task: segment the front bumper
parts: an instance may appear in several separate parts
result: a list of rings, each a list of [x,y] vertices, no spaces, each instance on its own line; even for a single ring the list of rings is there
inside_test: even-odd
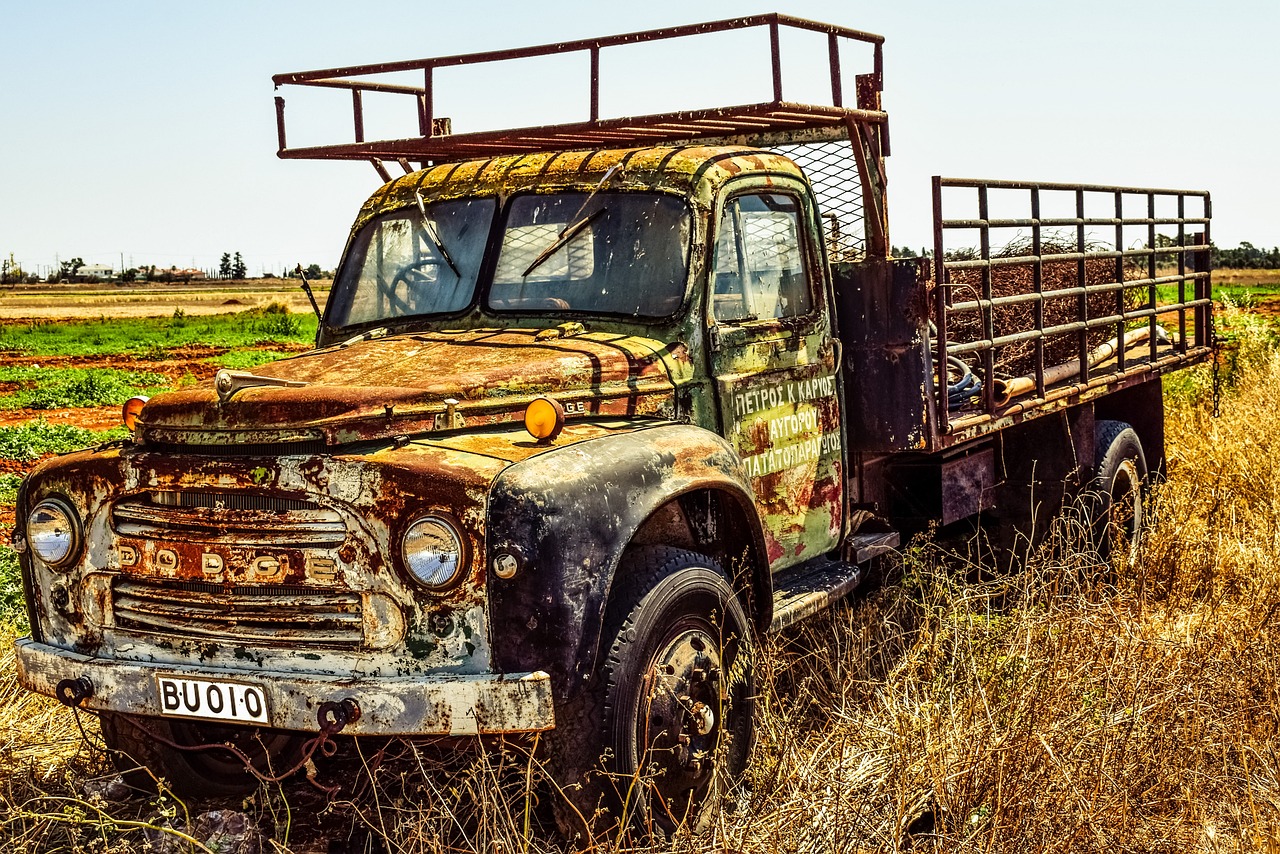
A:
[[[555,725],[550,677],[542,670],[527,673],[363,678],[328,676],[278,671],[252,671],[125,661],[90,657],[23,638],[14,643],[19,680],[27,689],[53,697],[58,681],[85,677],[93,684],[93,693],[81,704],[87,709],[152,716],[161,716],[160,698],[155,674],[168,674],[187,678],[231,681],[256,685],[266,694],[270,727],[287,730],[319,732],[318,707],[326,701],[355,700],[361,711],[360,718],[343,729],[343,734],[433,736],[491,734],[550,730]]]

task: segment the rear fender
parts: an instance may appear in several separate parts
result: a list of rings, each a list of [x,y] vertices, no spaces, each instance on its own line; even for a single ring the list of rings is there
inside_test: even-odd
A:
[[[534,456],[503,471],[493,484],[488,513],[488,542],[490,615],[496,665],[500,671],[515,672],[531,667],[552,673],[556,699],[566,699],[588,680],[595,668],[605,607],[622,555],[640,527],[660,508],[682,495],[710,489],[731,500],[748,520],[756,566],[750,566],[752,597],[766,611],[772,600],[767,567],[758,560],[765,552],[758,516],[737,455],[721,437],[690,424],[664,426],[596,439]],[[512,578],[499,578],[493,567],[494,557],[505,552],[519,556],[519,568]],[[769,613],[752,615],[767,624]]]

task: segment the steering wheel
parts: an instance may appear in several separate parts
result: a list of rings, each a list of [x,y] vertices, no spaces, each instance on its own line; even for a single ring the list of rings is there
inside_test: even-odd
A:
[[[416,298],[411,302],[409,296],[417,293],[423,285],[433,286],[437,284],[435,277],[429,277],[423,268],[428,265],[434,267],[439,265],[432,261],[421,261],[405,265],[399,269],[387,285],[380,284],[379,291],[397,315],[408,315],[416,313]],[[405,296],[399,294],[403,284]]]

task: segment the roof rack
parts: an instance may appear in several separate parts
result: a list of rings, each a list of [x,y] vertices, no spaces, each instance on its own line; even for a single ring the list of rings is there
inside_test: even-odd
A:
[[[298,86],[349,90],[352,97],[353,141],[297,148],[287,146],[283,97],[275,97],[280,158],[289,159],[369,160],[387,181],[385,162],[396,162],[410,172],[410,160],[424,164],[528,152],[696,142],[771,145],[853,138],[859,127],[884,126],[888,121],[881,107],[883,36],[774,13],[534,47],[274,75],[275,87]],[[710,34],[756,27],[768,27],[773,99],[761,103],[625,117],[600,116],[600,58],[602,51],[626,45]],[[578,52],[589,54],[590,85],[584,120],[570,123],[470,133],[452,133],[449,120],[435,114],[435,69]],[[831,104],[805,104],[784,100],[780,35],[783,27],[827,35]],[[379,140],[365,139],[363,93],[386,93],[405,96],[416,113],[419,136]],[[873,45],[873,71],[855,76],[855,107],[847,107],[839,53],[842,39]],[[417,71],[423,75],[421,86],[370,80],[370,76]]]

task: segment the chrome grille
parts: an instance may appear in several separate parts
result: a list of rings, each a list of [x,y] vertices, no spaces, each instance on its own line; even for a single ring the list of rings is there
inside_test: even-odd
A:
[[[280,513],[298,510],[320,510],[320,505],[310,501],[245,493],[156,491],[149,493],[151,504],[174,507],[240,510],[261,510]]]
[[[284,585],[226,586],[203,582],[160,583],[130,578],[117,578],[112,589],[112,615],[116,628],[188,639],[237,643],[349,649],[358,648],[364,640],[362,598],[357,592]]]
[[[112,510],[113,527],[121,535],[157,539],[181,538],[188,541],[206,542],[225,541],[241,546],[319,547],[341,544],[346,538],[346,523],[339,512],[308,501],[243,493],[181,492],[159,491],[117,503]]]

